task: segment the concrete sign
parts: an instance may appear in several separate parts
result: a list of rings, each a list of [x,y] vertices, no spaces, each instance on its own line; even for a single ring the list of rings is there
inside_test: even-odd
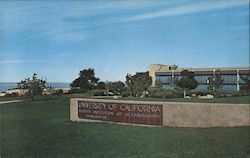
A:
[[[70,101],[70,120],[80,122],[111,122],[121,124],[128,124],[148,126],[157,126],[180,127],[223,127],[246,126],[250,126],[250,122],[249,117],[250,108],[249,104],[233,104],[193,103],[189,103],[160,102],[138,101],[117,100],[97,99],[76,98],[72,98]]]
[[[78,101],[78,117],[82,119],[100,120],[105,121],[117,122],[126,123],[139,124],[152,125],[163,126],[163,109],[162,105],[148,104],[138,104],[118,103],[104,102],[82,101]]]

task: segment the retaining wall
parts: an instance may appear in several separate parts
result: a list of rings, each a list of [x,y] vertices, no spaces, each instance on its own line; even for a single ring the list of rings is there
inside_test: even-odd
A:
[[[140,105],[140,104],[147,105],[157,105],[162,106],[162,126],[177,127],[222,127],[245,126],[250,126],[250,111],[249,104],[228,104],[206,103],[199,103],[167,102],[131,101],[96,99],[72,98],[70,101],[70,121],[86,121],[103,122],[103,120],[96,120],[79,118],[78,113],[78,107],[79,101],[93,102],[104,103],[121,104]],[[125,124],[120,122],[114,121],[117,123]],[[150,124],[145,126],[151,126]],[[107,122],[112,122],[111,120]],[[143,125],[142,123],[138,125]]]

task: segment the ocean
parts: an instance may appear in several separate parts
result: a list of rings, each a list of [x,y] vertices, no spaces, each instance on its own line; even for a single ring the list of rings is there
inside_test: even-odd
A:
[[[15,82],[0,82],[0,93],[2,92],[6,92],[8,89],[17,88],[17,83]],[[48,82],[47,85],[49,85],[53,87],[54,88],[66,88],[70,87],[70,83],[68,82]]]

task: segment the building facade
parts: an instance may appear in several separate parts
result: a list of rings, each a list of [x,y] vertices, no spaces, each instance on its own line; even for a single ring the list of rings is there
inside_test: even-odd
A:
[[[220,91],[227,92],[236,92],[240,90],[240,86],[244,84],[246,82],[241,79],[241,76],[249,74],[249,67],[235,67],[215,68],[178,68],[178,66],[174,65],[151,64],[150,67],[149,74],[152,78],[152,86],[155,86],[155,83],[157,80],[161,82],[164,89],[173,89],[172,79],[175,78],[179,78],[180,76],[181,71],[186,70],[188,70],[194,72],[195,78],[197,80],[198,84],[197,89],[196,87],[195,91],[205,91],[207,90],[208,82],[208,77],[213,76],[216,70],[221,70],[222,76],[224,80],[223,82],[223,86]]]

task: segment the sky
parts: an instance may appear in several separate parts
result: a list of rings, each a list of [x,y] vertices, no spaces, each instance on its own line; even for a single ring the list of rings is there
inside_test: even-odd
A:
[[[154,1],[146,0],[102,1],[95,0],[93,1],[0,1],[0,82],[17,82],[31,76],[34,72],[40,77],[50,82],[71,82],[77,77],[80,70],[94,67],[96,76],[103,81],[124,81],[127,73],[143,72],[149,70],[149,64],[156,64],[177,65],[181,67],[216,67],[249,66],[249,0],[165,0]]]

